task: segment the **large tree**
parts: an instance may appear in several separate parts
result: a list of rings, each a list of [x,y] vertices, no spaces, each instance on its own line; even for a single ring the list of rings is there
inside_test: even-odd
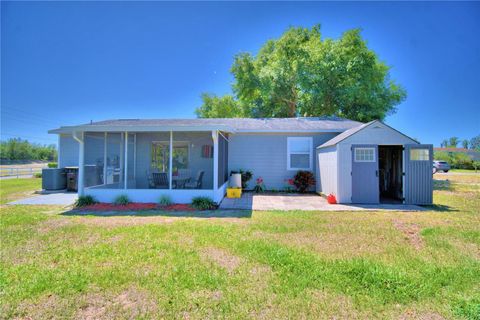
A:
[[[242,108],[240,103],[234,99],[234,97],[230,95],[226,95],[221,97],[211,94],[203,93],[201,97],[203,102],[201,106],[195,110],[195,112],[199,118],[227,118],[244,117],[248,117],[248,113],[247,115]]]
[[[376,54],[368,48],[358,29],[347,31],[338,40],[322,39],[319,25],[311,29],[303,28],[290,28],[280,38],[267,41],[255,56],[249,53],[242,53],[235,56],[231,71],[234,76],[233,91],[239,112],[245,117],[286,117],[334,115],[361,121],[369,121],[375,119],[383,119],[386,115],[395,112],[395,108],[406,96],[405,90],[390,79],[388,66],[379,60]],[[212,112],[204,112],[202,107],[196,110],[199,117],[212,117]]]

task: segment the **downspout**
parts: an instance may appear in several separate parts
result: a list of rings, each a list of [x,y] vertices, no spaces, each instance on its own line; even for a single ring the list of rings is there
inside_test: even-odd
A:
[[[58,134],[58,138],[57,155],[57,168],[61,168],[61,148],[60,150],[61,142],[61,134]]]
[[[79,148],[78,179],[78,194],[79,196],[83,196],[84,192],[84,134],[85,133],[81,132],[74,131],[72,136],[79,144]]]

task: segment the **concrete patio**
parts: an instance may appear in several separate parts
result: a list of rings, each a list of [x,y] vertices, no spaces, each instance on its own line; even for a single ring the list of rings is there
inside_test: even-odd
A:
[[[220,209],[225,210],[233,209],[234,210],[254,210],[258,211],[277,210],[286,211],[293,210],[316,211],[347,211],[370,210],[408,211],[423,211],[427,209],[415,205],[393,204],[364,205],[358,204],[353,204],[349,205],[341,204],[332,205],[328,204],[325,198],[315,194],[289,194],[281,193],[275,194],[271,193],[261,194],[257,194],[250,192],[244,192],[241,198],[234,199],[224,198],[220,205]]]
[[[73,192],[60,192],[56,193],[41,194],[31,197],[22,199],[8,203],[8,205],[61,205],[66,206],[74,204],[77,199],[77,193]]]

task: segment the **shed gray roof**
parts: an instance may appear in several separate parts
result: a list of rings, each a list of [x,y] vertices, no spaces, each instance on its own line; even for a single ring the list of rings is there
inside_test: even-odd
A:
[[[321,145],[317,147],[317,149],[322,148],[323,148],[335,145],[353,135],[371,125],[374,123],[380,123],[404,136],[416,143],[418,143],[416,140],[411,138],[399,131],[393,128],[378,120],[374,120],[367,123],[362,124],[358,126],[351,128],[343,132]]]
[[[108,120],[75,126],[64,127],[48,131],[51,133],[68,133],[76,130],[81,131],[99,131],[103,130],[112,131],[134,131],[140,128],[157,131],[165,130],[222,130],[232,132],[342,132],[348,129],[361,125],[361,123],[356,121],[335,117],[306,117],[304,118],[225,118],[191,119],[126,119]]]
[[[316,148],[322,148],[331,146],[335,145],[340,142],[352,135],[363,129],[371,124],[377,120],[373,121],[369,122],[349,129],[343,132],[319,146]]]

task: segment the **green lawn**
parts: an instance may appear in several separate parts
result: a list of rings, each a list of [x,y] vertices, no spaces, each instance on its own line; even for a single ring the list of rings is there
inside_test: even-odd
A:
[[[19,178],[21,179],[0,179],[0,204],[4,204],[8,202],[12,201],[32,195],[33,191],[40,190],[41,188],[41,179],[37,178],[33,178],[27,179]]]
[[[449,172],[467,173],[480,173],[480,169],[476,171],[472,169],[451,169]]]
[[[207,318],[248,318],[433,319],[449,318],[480,319],[480,177],[456,180],[455,174],[436,182],[435,205],[427,212],[254,212],[251,218],[184,218],[161,216],[120,216],[104,217],[63,215],[60,207],[1,206],[1,318],[63,319],[162,318],[202,319]],[[38,187],[37,181],[24,180],[25,188],[2,183],[2,199]]]

